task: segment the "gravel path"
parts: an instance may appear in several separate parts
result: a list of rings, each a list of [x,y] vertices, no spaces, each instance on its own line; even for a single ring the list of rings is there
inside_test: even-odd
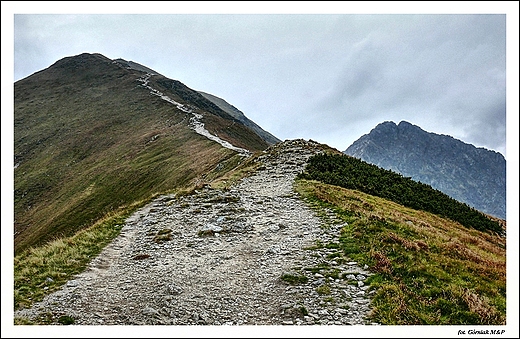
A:
[[[311,141],[293,140],[274,145],[257,160],[264,163],[254,175],[243,179],[229,190],[202,189],[192,194],[179,197],[162,196],[141,209],[127,219],[120,235],[93,260],[86,271],[76,276],[60,290],[48,296],[30,309],[16,311],[14,316],[32,319],[52,312],[56,320],[63,315],[72,317],[76,325],[342,325],[367,324],[366,317],[369,311],[370,293],[364,283],[370,272],[343,258],[336,249],[319,248],[308,249],[320,240],[324,244],[336,241],[342,226],[331,213],[327,226],[294,192],[292,186],[295,175],[302,170],[307,159],[318,151],[317,145]],[[293,285],[291,279],[297,280]]]

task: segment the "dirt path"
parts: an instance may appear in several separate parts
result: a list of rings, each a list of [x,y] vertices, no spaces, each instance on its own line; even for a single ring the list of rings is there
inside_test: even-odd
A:
[[[258,159],[264,164],[253,176],[245,178],[237,185],[226,191],[204,188],[195,194],[179,197],[163,196],[138,211],[128,219],[121,233],[90,265],[88,269],[71,280],[62,288],[31,308],[15,312],[15,316],[22,316],[33,319],[50,311],[56,319],[61,315],[72,317],[77,325],[302,325],[327,324],[344,325],[366,324],[365,318],[369,311],[369,293],[364,283],[370,273],[353,262],[337,260],[337,249],[307,249],[319,239],[325,244],[337,240],[342,224],[324,227],[323,221],[293,192],[292,185],[295,175],[303,169],[306,160],[318,150],[312,142],[293,140],[278,144]],[[287,283],[292,278],[301,280],[294,285]]]

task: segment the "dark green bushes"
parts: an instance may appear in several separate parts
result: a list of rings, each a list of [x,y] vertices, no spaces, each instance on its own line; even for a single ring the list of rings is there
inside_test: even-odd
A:
[[[319,154],[310,159],[304,172],[299,175],[300,179],[316,180],[321,182],[359,191],[393,201],[402,205],[418,210],[427,211],[458,222],[466,227],[489,232],[503,233],[503,229],[498,222],[492,220],[482,213],[466,204],[456,200],[430,186],[413,180],[395,172],[381,168],[350,156],[337,154]]]

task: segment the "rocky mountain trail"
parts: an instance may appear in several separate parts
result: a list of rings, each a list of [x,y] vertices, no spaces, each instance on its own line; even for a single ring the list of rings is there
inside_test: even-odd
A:
[[[261,165],[256,172],[227,189],[213,189],[207,186],[190,194],[161,196],[136,212],[128,218],[119,236],[92,261],[86,271],[76,276],[60,289],[29,309],[15,310],[15,317],[34,319],[51,314],[56,325],[60,316],[72,317],[75,325],[354,325],[369,324],[370,298],[372,293],[365,282],[371,274],[368,269],[348,260],[335,247],[315,245],[337,242],[343,224],[330,212],[327,217],[319,217],[293,190],[294,177],[302,171],[309,157],[321,151],[316,142],[300,140],[289,140],[272,146],[256,159]]]
[[[146,74],[137,79],[137,81],[142,83],[141,86],[149,90],[151,94],[155,95],[175,106],[178,109],[184,112],[192,115],[189,121],[189,127],[197,133],[206,137],[220,144],[224,147],[235,151],[244,156],[250,156],[251,152],[245,149],[237,147],[233,145],[227,141],[223,140],[217,136],[212,134],[206,129],[204,123],[200,120],[204,117],[202,115],[194,112],[191,108],[187,106],[177,102],[156,89],[152,88],[149,84],[149,79],[155,74],[147,73]]]

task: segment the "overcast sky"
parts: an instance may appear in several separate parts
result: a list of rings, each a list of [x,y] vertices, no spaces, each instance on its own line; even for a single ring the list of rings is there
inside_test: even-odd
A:
[[[239,109],[249,118],[282,140],[298,138],[311,139],[330,145],[342,151],[381,122],[405,120],[429,132],[450,135],[465,142],[506,154],[506,134],[508,167],[513,157],[513,171],[508,171],[508,189],[513,182],[513,190],[508,190],[508,200],[517,206],[518,144],[518,2],[383,2],[276,2],[270,4],[255,2],[90,2],[40,2],[2,1],[2,202],[5,187],[12,187],[12,159],[5,155],[12,150],[12,131],[4,132],[12,123],[12,108],[3,109],[12,97],[12,83],[47,67],[60,59],[85,52],[102,54],[111,59],[121,58],[142,64],[193,89],[210,93],[222,98]],[[508,222],[514,222],[507,238],[518,236],[518,211],[508,206]],[[12,207],[2,203],[2,215],[12,215]],[[12,190],[6,189],[6,198],[12,198]]]
[[[197,14],[180,14],[174,6],[161,4],[162,9],[154,12],[174,14],[139,14],[139,5],[132,9],[132,3],[126,3],[124,10],[130,15],[119,14],[123,9],[108,6],[104,14],[82,14],[82,7],[57,7],[40,6],[39,10],[21,6],[14,13],[14,81],[19,80],[47,67],[62,58],[86,52],[102,54],[111,59],[121,58],[143,64],[167,77],[181,81],[190,88],[210,93],[222,98],[239,109],[249,118],[282,140],[300,138],[316,140],[342,150],[383,121],[407,121],[431,132],[450,135],[465,142],[506,154],[506,14],[488,14],[344,14],[314,14],[311,7],[303,14],[291,14],[276,10],[234,14],[219,10]],[[185,12],[197,13],[196,7],[189,7]],[[39,14],[35,13],[77,13],[73,14]]]

